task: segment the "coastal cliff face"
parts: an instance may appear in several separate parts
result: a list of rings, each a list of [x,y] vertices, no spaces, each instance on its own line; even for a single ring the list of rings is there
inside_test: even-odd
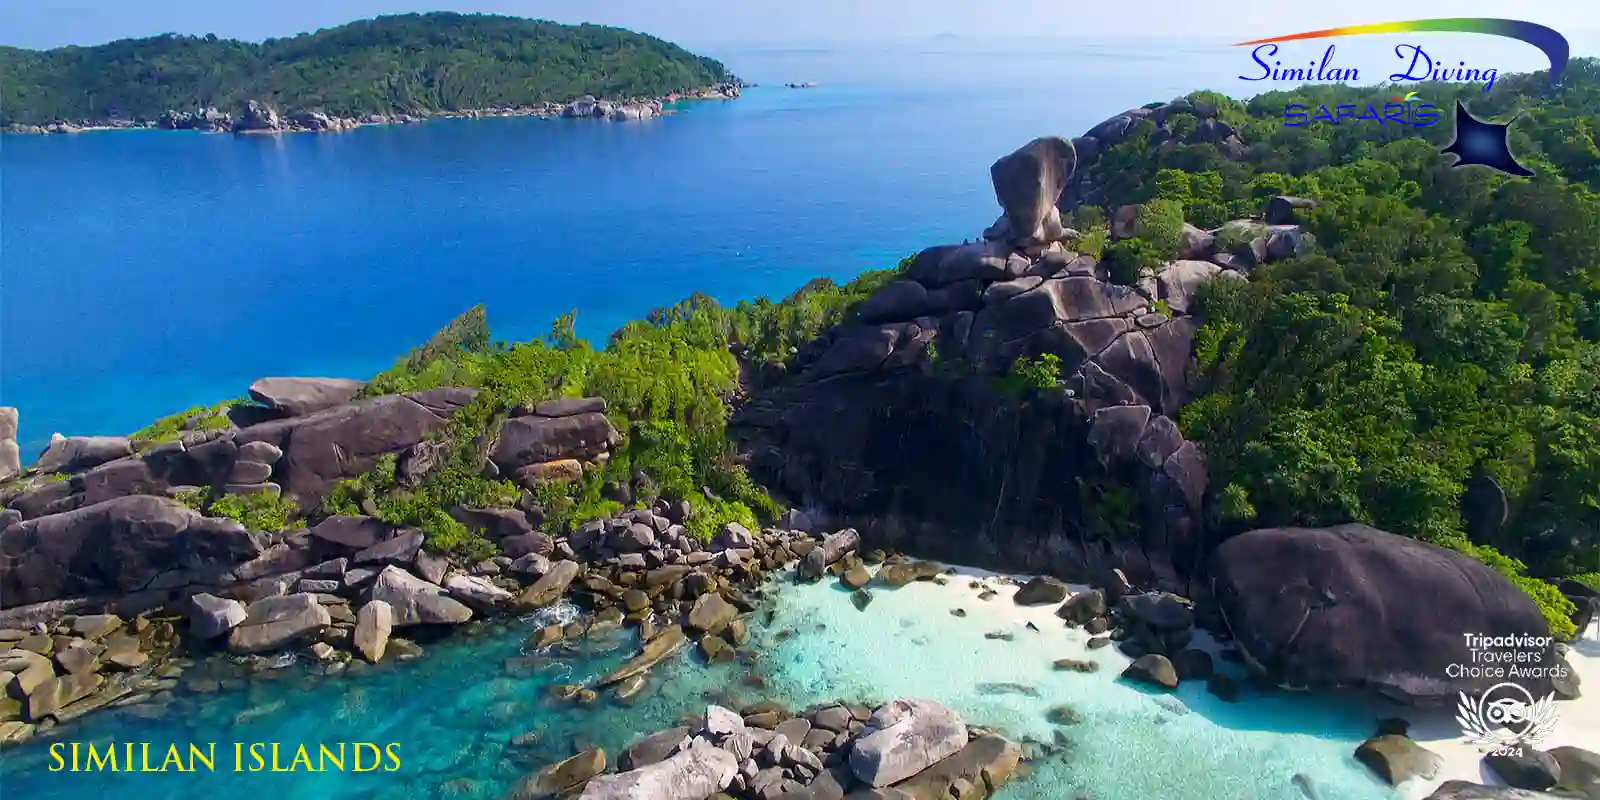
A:
[[[855,321],[827,331],[794,357],[785,375],[755,392],[730,423],[750,446],[753,472],[794,502],[864,529],[884,545],[959,561],[1087,578],[1118,567],[1136,582],[1183,589],[1210,548],[1202,521],[1206,474],[1202,453],[1183,439],[1173,418],[1189,395],[1187,372],[1196,325],[1190,318],[1188,270],[1176,269],[1145,287],[1113,284],[1100,263],[1063,245],[1077,235],[1063,227],[1056,204],[1076,162],[1073,145],[1059,139],[1040,139],[996,163],[992,173],[1004,213],[981,242],[928,248],[905,265],[903,276],[870,298]],[[1040,376],[1019,387],[1018,369]]]

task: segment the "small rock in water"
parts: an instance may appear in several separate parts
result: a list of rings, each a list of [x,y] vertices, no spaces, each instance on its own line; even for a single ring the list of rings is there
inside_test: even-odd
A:
[[[1309,800],[1320,800],[1320,796],[1310,776],[1301,773],[1297,773],[1292,777],[1291,781],[1296,788]]]
[[[857,589],[851,596],[852,604],[860,611],[864,611],[873,600],[873,596],[867,589]]]
[[[1080,722],[1080,715],[1073,708],[1066,706],[1057,706],[1050,709],[1046,715],[1047,720],[1053,724],[1058,725],[1074,725]]]
[[[995,597],[998,594],[995,590],[987,589],[979,594],[978,599],[983,601],[987,601]]]
[[[1007,631],[992,631],[985,634],[985,638],[989,640],[1014,641],[1014,633]]]
[[[1026,628],[1035,632],[1039,632],[1040,629],[1031,621],[1026,623]]]
[[[1040,697],[1039,691],[1033,687],[1023,684],[1007,682],[983,682],[975,685],[979,692],[986,695],[1019,695],[1031,697]]]
[[[960,608],[956,608],[951,610],[951,614],[956,617],[966,617],[967,613],[964,609]]]
[[[1053,665],[1056,670],[1061,671],[1074,671],[1082,673],[1093,673],[1098,671],[1099,667],[1098,662],[1066,658],[1055,660]]]

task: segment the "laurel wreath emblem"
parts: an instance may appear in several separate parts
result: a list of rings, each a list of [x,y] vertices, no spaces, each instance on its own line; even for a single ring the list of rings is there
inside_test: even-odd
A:
[[[1526,689],[1516,684],[1503,683],[1492,687],[1475,701],[1464,692],[1460,692],[1456,720],[1461,726],[1467,743],[1500,747],[1520,745],[1537,746],[1548,736],[1554,725],[1558,712],[1553,693],[1536,702]],[[1509,688],[1527,698],[1529,702],[1517,704],[1517,711],[1511,712],[1522,719],[1503,720],[1495,717],[1505,717],[1504,706],[1490,707],[1489,698],[1497,689]],[[1514,732],[1508,727],[1494,727],[1506,723],[1527,723],[1522,732]]]

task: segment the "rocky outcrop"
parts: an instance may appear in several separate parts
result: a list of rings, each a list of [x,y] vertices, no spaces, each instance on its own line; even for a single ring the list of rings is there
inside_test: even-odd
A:
[[[606,453],[621,441],[620,435],[603,413],[603,401],[595,398],[589,400],[557,401],[541,404],[529,414],[509,418],[501,425],[491,459],[503,475],[517,474],[526,485],[535,485],[541,476],[540,465],[568,460],[591,461]]]
[[[579,800],[703,800],[719,790],[728,786],[740,766],[734,755],[701,739],[666,759],[631,771],[596,777],[585,785]]]
[[[170,110],[163,112],[156,120],[156,127],[168,130],[194,130],[210,132],[227,131],[232,129],[233,125],[232,115],[211,107],[205,107],[193,112]]]
[[[332,378],[269,377],[259,379],[251,384],[248,391],[252,399],[286,417],[303,416],[347,403],[353,400],[365,386],[365,382],[350,379]]]
[[[232,130],[237,133],[260,132],[274,132],[282,129],[282,122],[276,109],[271,106],[256,100],[246,100],[240,104],[234,118]]]
[[[314,594],[303,593],[267,598],[250,605],[246,619],[229,633],[228,648],[235,653],[248,654],[277,650],[296,642],[304,641],[332,623],[329,611],[321,605]]]
[[[234,599],[218,597],[207,593],[201,593],[190,597],[190,632],[201,639],[213,639],[228,633],[248,619],[244,605]]]
[[[1165,104],[1132,109],[1116,115],[1094,126],[1085,134],[1072,140],[1078,160],[1077,171],[1062,193],[1059,205],[1064,212],[1083,204],[1104,205],[1106,201],[1102,188],[1105,183],[1099,159],[1100,154],[1126,140],[1129,136],[1147,128],[1150,143],[1165,152],[1184,144],[1210,146],[1227,158],[1241,160],[1246,152],[1246,146],[1231,125],[1218,118],[1218,109],[1212,105],[1179,98]],[[1180,134],[1180,127],[1173,122],[1181,116],[1191,117],[1195,124]]]
[[[876,798],[937,800],[990,797],[1019,772],[1022,748],[997,733],[966,728],[953,713],[929,701],[899,700],[871,712],[866,708],[829,702],[795,714],[776,703],[761,701],[737,711],[712,704],[698,721],[641,738],[625,748],[617,764],[619,772],[606,774],[604,754],[589,750],[526,776],[513,796],[574,796],[587,800],[742,800]],[[871,752],[873,782],[863,781],[854,768],[855,753]],[[919,727],[912,731],[911,709],[919,709]],[[887,728],[873,725],[893,717]]]
[[[73,511],[28,520],[0,531],[0,549],[9,559],[6,570],[0,571],[0,605],[10,607],[81,595],[121,595],[148,589],[164,574],[211,574],[220,576],[263,552],[259,538],[232,520],[205,517],[170,500],[148,496],[132,496],[110,500]]]
[[[372,397],[300,416],[261,423],[239,430],[233,441],[238,447],[253,442],[265,442],[278,448],[284,454],[273,468],[273,480],[300,502],[302,510],[313,511],[338,481],[356,476],[372,468],[380,456],[405,450],[422,441],[429,432],[440,425],[475,396],[474,389],[442,388],[420,392]]]
[[[880,787],[888,786],[913,776],[967,746],[968,728],[959,715],[939,704],[922,699],[900,699],[875,710],[850,752],[849,765],[856,777],[869,786]]]
[[[133,454],[133,443],[127,437],[97,436],[65,437],[56,435],[32,469],[42,473],[76,473]]]
[[[996,240],[926,249],[863,305],[856,320],[827,330],[785,363],[761,371],[778,377],[763,381],[729,423],[750,453],[752,472],[788,501],[858,528],[886,546],[952,561],[1089,579],[1117,566],[1136,582],[1181,588],[1210,549],[1201,516],[1206,484],[1205,459],[1172,420],[1191,395],[1189,369],[1197,323],[1188,315],[1189,297],[1202,276],[1180,267],[1163,290],[1154,280],[1140,287],[1111,284],[1103,266],[1058,244],[1018,249],[1015,241]],[[1035,175],[1030,184],[1048,196],[1060,148],[1036,141],[997,172],[1009,181],[996,195],[1023,194],[1010,184],[1012,172]],[[1044,363],[1044,355],[1058,360],[1055,384],[1019,386],[1010,375],[1019,363]],[[1037,206],[1012,197],[1017,213]],[[1155,311],[1162,298],[1173,316]]]
[[[985,238],[1006,241],[1022,247],[1047,245],[1065,238],[1066,230],[1062,224],[1057,202],[1064,187],[1073,174],[1077,157],[1071,143],[1058,137],[1043,137],[1033,141],[995,162],[990,169],[997,199],[1005,213],[985,234]]]
[[[371,600],[386,602],[392,608],[392,623],[395,628],[421,624],[458,624],[472,618],[472,609],[450,596],[445,589],[414,576],[395,566],[388,566],[379,574],[371,591]]]
[[[1405,702],[1451,701],[1461,692],[1476,694],[1489,689],[1498,679],[1448,678],[1450,665],[1475,663],[1463,632],[1492,637],[1549,637],[1549,627],[1532,599],[1494,570],[1459,553],[1354,523],[1327,529],[1274,528],[1249,531],[1222,542],[1211,560],[1211,590],[1233,636],[1251,662],[1281,684],[1299,687],[1364,686]],[[1555,666],[1558,655],[1547,647],[1527,647],[1525,666]],[[1528,676],[1521,683],[1537,697],[1552,692],[1548,678]]]
[[[15,407],[0,407],[0,483],[19,474],[21,470],[20,453],[16,439],[18,431],[18,413]]]

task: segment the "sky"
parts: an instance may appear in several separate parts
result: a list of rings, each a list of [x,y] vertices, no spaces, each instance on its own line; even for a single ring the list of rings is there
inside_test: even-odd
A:
[[[0,0],[0,44],[42,49],[71,44],[83,45],[162,33],[207,34],[249,40],[289,36],[376,15],[439,10],[509,14],[571,23],[588,22],[632,28],[692,47],[751,42],[839,41],[928,37],[943,33],[980,37],[1018,36],[1101,37],[1261,37],[1335,26],[1437,17],[1511,17],[1544,24],[1566,33],[1600,29],[1596,0],[1411,0],[1338,0],[1334,2],[1283,0],[1231,0],[1206,4],[1187,0],[1135,0],[1128,2],[1041,0],[583,0],[274,0],[266,3],[207,0]]]

